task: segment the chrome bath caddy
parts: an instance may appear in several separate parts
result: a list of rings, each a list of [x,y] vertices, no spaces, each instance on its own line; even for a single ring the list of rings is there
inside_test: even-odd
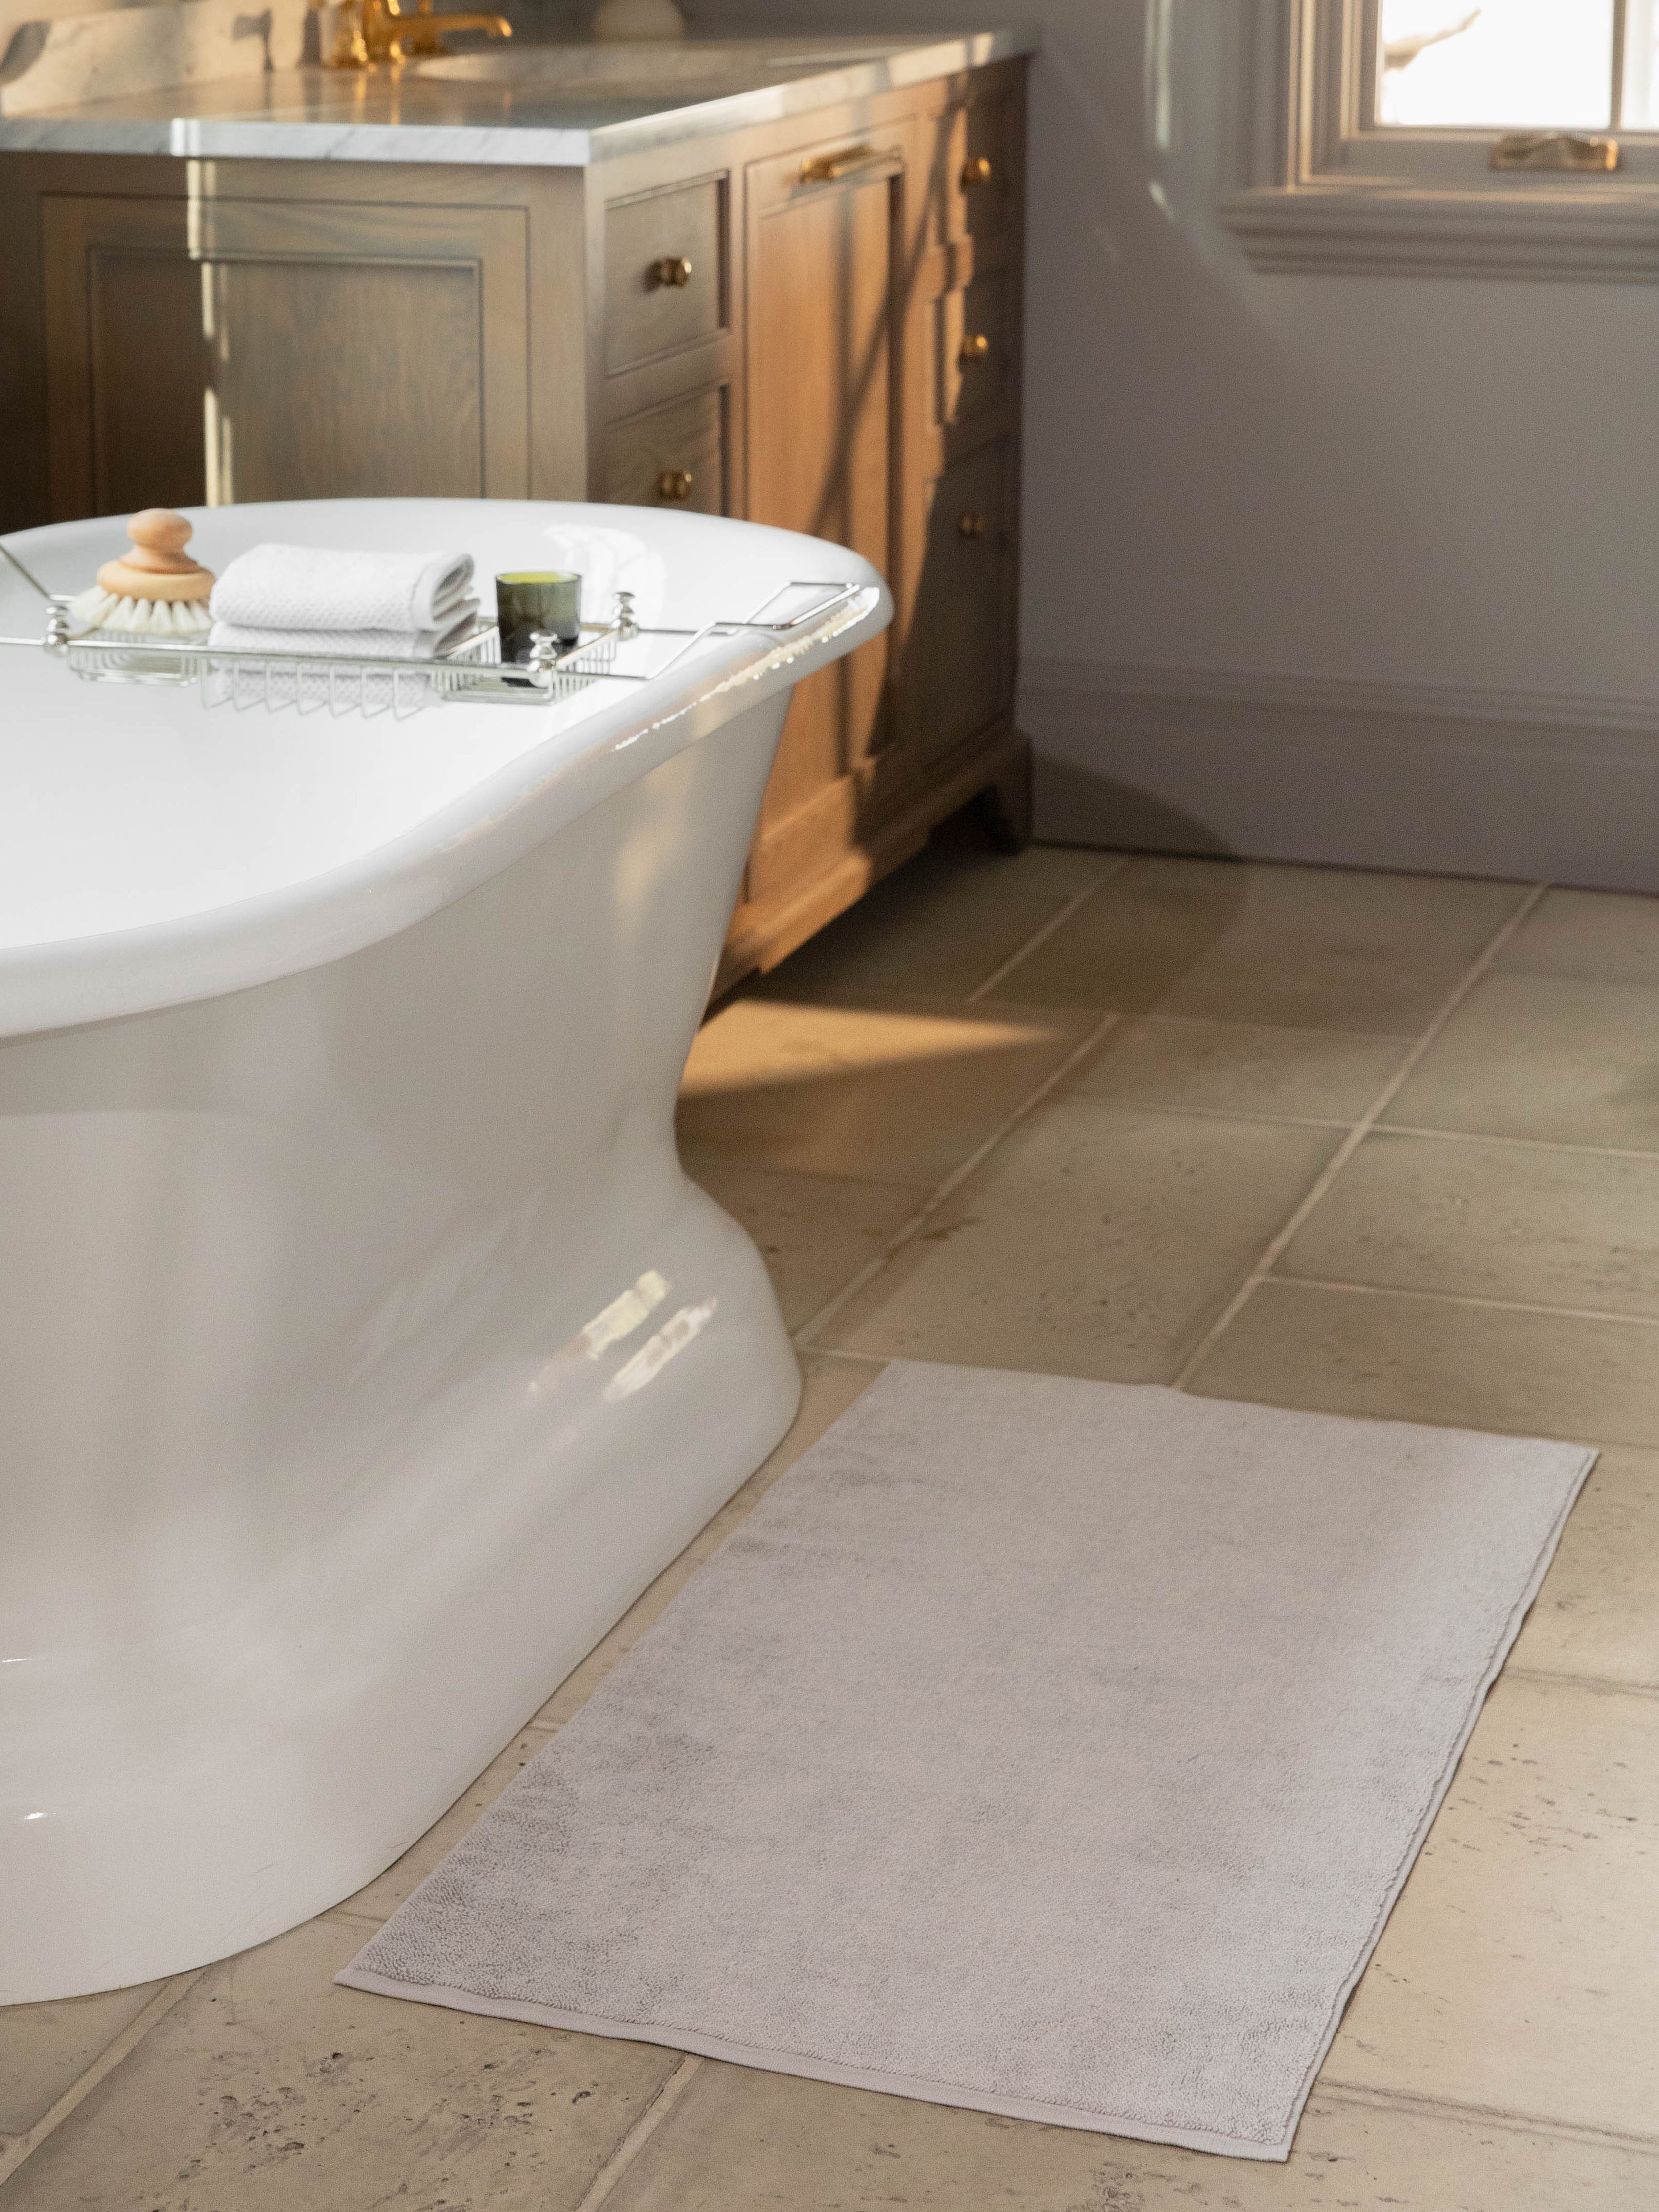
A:
[[[544,706],[563,702],[597,682],[647,683],[665,675],[708,640],[754,631],[783,643],[855,600],[866,586],[838,580],[794,580],[776,588],[748,617],[715,619],[694,629],[642,624],[634,616],[632,594],[618,591],[613,619],[604,625],[585,623],[576,643],[537,632],[528,663],[501,664],[496,626],[481,625],[442,654],[423,659],[321,652],[272,653],[103,630],[75,635],[68,596],[49,592],[3,543],[0,555],[48,605],[46,630],[35,637],[0,635],[0,646],[42,651],[84,681],[147,685],[199,685],[204,705],[280,712],[408,715],[434,703]],[[793,615],[767,618],[787,593],[806,592],[821,595]],[[646,641],[660,641],[665,650],[655,651]]]

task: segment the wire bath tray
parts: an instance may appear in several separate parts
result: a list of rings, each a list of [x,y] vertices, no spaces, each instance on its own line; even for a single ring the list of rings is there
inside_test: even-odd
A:
[[[67,596],[48,592],[3,543],[0,554],[48,604],[47,626],[39,637],[0,635],[0,646],[41,651],[84,681],[147,685],[199,685],[204,703],[233,709],[404,716],[435,703],[542,706],[563,702],[598,682],[645,683],[661,678],[708,640],[753,631],[782,644],[845,607],[866,587],[837,579],[793,580],[772,591],[746,617],[717,618],[694,629],[643,624],[635,617],[631,593],[617,592],[616,612],[608,624],[582,624],[583,635],[574,644],[537,632],[528,663],[501,664],[496,626],[483,624],[441,656],[422,659],[217,648],[107,631],[74,635]],[[791,615],[766,618],[787,592],[822,595]]]

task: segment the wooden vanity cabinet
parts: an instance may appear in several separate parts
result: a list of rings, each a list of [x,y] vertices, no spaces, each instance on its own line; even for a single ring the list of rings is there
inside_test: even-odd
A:
[[[612,326],[611,289],[621,287],[637,315],[641,292],[666,291],[654,270],[690,259],[692,271],[661,305],[658,330],[679,323],[647,363],[628,367],[605,353],[602,411],[612,438],[667,419],[665,392],[702,395],[704,441],[724,422],[726,511],[851,544],[884,572],[895,591],[896,620],[888,634],[799,690],[769,787],[720,979],[770,966],[921,845],[937,821],[981,792],[1002,839],[1022,841],[1029,811],[1029,750],[1012,726],[1018,617],[1018,447],[1024,206],[1024,64],[1012,61],[843,110],[819,112],[726,142],[723,244],[709,257],[704,302],[691,219],[712,179],[687,180],[671,155],[615,166],[593,246],[608,283],[600,325]],[[665,500],[701,497],[707,480],[687,441],[682,459],[631,469],[626,481]]]
[[[1023,836],[1027,749],[1013,731],[1025,64],[1014,60],[858,103],[571,170],[31,154],[0,157],[0,407],[13,429],[0,497],[3,527],[154,505],[350,495],[595,498],[743,516],[849,544],[890,578],[897,608],[891,631],[799,687],[769,787],[720,979],[772,965],[919,846],[942,816],[985,792],[1008,840]]]

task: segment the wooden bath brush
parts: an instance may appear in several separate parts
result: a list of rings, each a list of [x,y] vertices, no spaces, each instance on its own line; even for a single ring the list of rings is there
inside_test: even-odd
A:
[[[82,632],[105,629],[133,634],[177,637],[204,635],[212,625],[207,603],[216,579],[212,573],[183,552],[194,528],[190,520],[171,510],[154,507],[134,515],[126,528],[134,550],[102,565],[94,585],[70,602],[70,613]]]

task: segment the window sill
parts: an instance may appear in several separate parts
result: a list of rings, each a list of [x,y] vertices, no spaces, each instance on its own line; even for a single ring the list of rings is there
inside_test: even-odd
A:
[[[1237,191],[1221,204],[1220,216],[1256,270],[1276,273],[1405,275],[1611,283],[1659,283],[1659,186],[1561,182],[1535,191],[1426,188],[1334,179],[1291,186],[1254,186]]]

